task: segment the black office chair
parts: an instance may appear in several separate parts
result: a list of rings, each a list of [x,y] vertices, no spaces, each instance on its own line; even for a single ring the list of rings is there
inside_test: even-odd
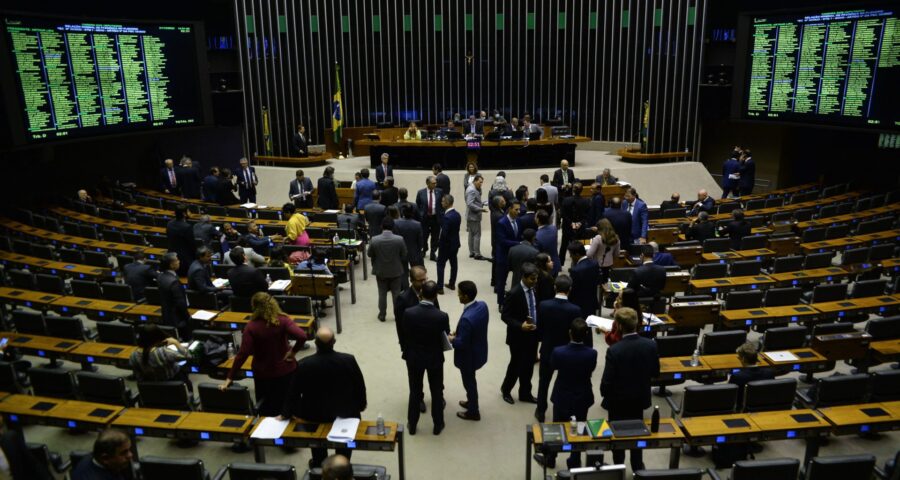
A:
[[[832,260],[834,256],[834,252],[823,252],[819,253],[815,253],[807,255],[804,261],[803,268],[805,270],[809,269],[826,268],[832,266]]]
[[[107,268],[110,266],[109,259],[106,253],[85,250],[83,253],[84,259],[85,264],[98,267]]]
[[[202,342],[206,341],[208,339],[214,338],[217,343],[224,344],[235,344],[235,333],[228,330],[220,330],[198,329],[193,331],[191,335],[192,339]]]
[[[778,459],[756,460],[739,460],[733,465],[731,480],[757,480],[761,479],[772,480],[796,480],[800,467],[800,460],[792,458],[782,458]]]
[[[157,234],[151,234],[144,237],[147,243],[149,243],[152,247],[157,248],[162,248],[166,249],[171,248],[167,237],[163,235]]]
[[[66,293],[64,279],[58,276],[47,274],[36,274],[35,277],[37,290],[58,295],[65,295]]]
[[[700,353],[704,355],[710,355],[734,353],[739,346],[746,342],[747,332],[743,330],[724,330],[726,331],[709,332],[705,333],[701,339],[700,346]]]
[[[838,301],[846,299],[849,284],[843,283],[838,283],[836,284],[820,284],[816,285],[805,300],[808,300],[809,303],[816,303]]]
[[[66,248],[61,248],[57,250],[60,257],[60,261],[69,263],[80,264],[84,264],[82,252],[78,250]]]
[[[772,351],[787,350],[804,347],[806,340],[807,329],[799,326],[787,326],[783,327],[776,327],[768,328],[763,335],[760,341],[762,351]]]
[[[640,470],[634,472],[633,480],[701,480],[706,472],[706,469],[688,468],[681,468],[679,469],[666,469]]]
[[[0,361],[0,391],[16,394],[27,394],[27,386],[23,384],[22,378],[20,376],[13,363],[2,361]]]
[[[256,406],[250,395],[249,389],[245,386],[237,384],[232,384],[226,391],[219,390],[219,384],[205,383],[198,384],[198,391],[202,410],[206,412],[223,413],[256,416]]]
[[[119,405],[125,407],[134,407],[137,403],[138,397],[125,383],[122,377],[91,372],[81,371],[74,373],[77,380],[77,388],[78,396],[81,400],[91,402]]]
[[[224,206],[210,205],[203,205],[203,211],[207,214],[213,216],[227,216],[227,210]]]
[[[558,470],[556,476],[557,480],[626,480],[626,469],[625,465],[613,465],[607,465],[588,467],[583,467],[576,470]],[[321,476],[314,473],[319,469],[314,469],[309,472],[308,476],[309,480],[321,480]],[[360,478],[356,476],[356,470],[354,467],[354,479]]]
[[[127,223],[131,223],[131,219],[126,211],[116,210],[111,211],[111,218],[114,220]]]
[[[276,295],[272,296],[277,300],[283,311],[288,314],[295,315],[312,315],[313,310],[311,297],[305,296],[282,295]]]
[[[750,200],[746,202],[744,210],[746,211],[757,210],[765,208],[765,199],[753,199],[755,200]]]
[[[661,218],[667,219],[672,218],[680,218],[685,216],[685,208],[670,208],[662,211]]]
[[[135,300],[133,294],[131,286],[123,283],[108,282],[104,282],[101,284],[102,288],[102,298],[109,301],[120,302],[134,303]]]
[[[818,408],[859,403],[863,403],[869,388],[870,377],[866,374],[856,374],[852,375],[836,375],[819,378],[814,387],[797,390],[797,398],[801,404],[809,408]]]
[[[670,357],[689,356],[697,349],[698,334],[684,334],[682,335],[673,335],[659,336],[654,339],[657,345],[658,353],[660,358]]]
[[[870,248],[866,247],[858,248],[845,250],[842,254],[841,257],[840,265],[847,266],[867,263],[870,253]]]
[[[229,310],[235,312],[252,312],[250,298],[243,297],[232,295],[229,299]]]
[[[43,315],[41,313],[33,312],[17,309],[12,312],[11,318],[17,332],[21,334],[42,335],[46,335],[46,326]]]
[[[154,408],[174,410],[193,411],[193,397],[188,388],[187,384],[181,381],[140,381],[138,385],[141,406],[145,408]]]
[[[92,339],[97,336],[91,333],[84,325],[81,319],[72,317],[56,316],[52,315],[48,315],[44,317],[47,335],[57,337],[83,341]]]
[[[34,461],[38,462],[57,474],[62,475],[71,467],[71,463],[63,458],[60,454],[50,451],[49,447],[45,444],[39,443],[27,442],[26,446]]]
[[[140,460],[140,465],[141,477],[147,479],[163,479],[167,478],[171,479],[188,480],[209,480],[210,476],[206,470],[201,459],[176,458],[148,456],[142,456]]]
[[[796,379],[790,378],[783,378],[781,379],[752,381],[747,383],[744,390],[744,397],[741,402],[743,407],[743,411],[748,413],[766,411],[789,410],[792,408],[797,388],[797,383]]]
[[[291,275],[287,269],[283,267],[262,267],[258,269],[264,276],[268,275],[273,281],[278,280],[286,280],[290,279]]]
[[[870,250],[869,262],[879,262],[894,257],[897,245],[893,243],[882,243],[884,244],[873,245]]]
[[[107,322],[96,322],[97,334],[97,341],[104,343],[109,343],[127,345],[136,345],[136,334],[133,325],[117,321]]]
[[[740,250],[750,250],[763,249],[767,247],[769,237],[766,235],[750,235],[742,238],[740,242]]]
[[[703,243],[703,253],[727,252],[731,250],[731,240],[728,238],[708,238]]]
[[[826,228],[825,239],[828,240],[846,237],[850,234],[850,224],[842,224],[840,225],[833,225]]]
[[[764,305],[767,307],[784,306],[795,305],[799,304],[802,292],[802,289],[797,287],[790,287],[786,288],[772,288],[767,290],[764,299]]]
[[[731,263],[729,275],[733,277],[742,276],[751,276],[760,274],[762,267],[762,262],[758,260],[748,260],[746,261],[739,261]]]
[[[887,288],[888,280],[866,280],[864,281],[858,281],[854,283],[850,294],[850,298],[860,298],[878,296],[884,295]]]
[[[221,278],[226,279],[228,278],[228,273],[233,266],[234,265],[228,265],[219,263],[221,264],[216,264],[212,266],[213,271],[213,275],[217,278]]]
[[[761,308],[764,292],[760,290],[752,290],[750,291],[734,291],[726,293],[725,308],[727,310],[733,310]]]
[[[32,243],[26,240],[14,238],[11,242],[12,250],[15,254],[16,253],[29,256],[32,255]]]
[[[870,319],[866,325],[866,332],[872,336],[874,341],[900,338],[900,316],[892,316],[890,317],[878,318]]]
[[[98,299],[103,299],[103,293],[100,286],[97,282],[90,280],[78,280],[74,279],[70,281],[73,296]]]
[[[102,233],[102,237],[103,241],[115,243],[124,243],[121,232],[117,230],[103,229],[101,233]]]
[[[838,215],[838,206],[834,204],[830,205],[827,205],[820,208],[817,218],[823,219],[833,217]]]
[[[810,228],[802,232],[801,237],[801,243],[807,243],[824,241],[826,239],[826,235],[827,229],[823,227],[819,227],[817,228]]]
[[[28,371],[28,377],[30,378],[33,390],[35,395],[66,399],[77,399],[77,391],[75,381],[72,372],[60,369],[42,368],[30,368]]]
[[[201,292],[193,290],[187,290],[186,292],[189,305],[194,308],[218,311],[219,308],[216,293],[212,292]]]
[[[215,476],[215,480],[257,480],[297,480],[297,474],[294,465],[277,464],[244,463],[236,462],[223,466]]]
[[[263,220],[281,220],[280,213],[279,211],[271,210],[257,210],[257,218]]]
[[[135,223],[144,226],[155,226],[154,217],[144,214],[137,213],[139,214],[135,214]]]
[[[871,374],[871,394],[868,402],[890,402],[900,400],[900,370],[889,369],[876,371]]]
[[[693,385],[685,387],[681,406],[675,413],[680,413],[682,418],[701,416],[730,414],[734,412],[736,404],[739,387],[733,384],[715,384],[713,385]]]
[[[35,290],[36,284],[34,275],[30,272],[26,270],[11,269],[7,271],[8,279],[12,287],[20,289]]]
[[[32,255],[36,257],[45,259],[50,260],[55,260],[55,249],[50,245],[33,244],[32,247]]]
[[[806,473],[805,480],[836,480],[859,479],[867,479],[871,478],[875,468],[876,456],[867,454],[854,455],[821,457],[814,457],[806,467]]]
[[[144,289],[145,304],[152,305],[161,306],[161,296],[158,287],[151,287],[149,286]]]
[[[701,263],[694,266],[691,276],[692,279],[703,279],[722,278],[728,276],[728,265],[724,263]]]
[[[122,231],[121,234],[123,243],[133,245],[142,246],[146,245],[144,234],[129,232]]]

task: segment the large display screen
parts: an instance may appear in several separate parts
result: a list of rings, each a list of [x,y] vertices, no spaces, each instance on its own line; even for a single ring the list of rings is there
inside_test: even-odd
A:
[[[886,8],[866,8],[853,10],[809,12],[793,14],[750,14],[743,20],[745,51],[741,110],[743,118],[788,121],[883,129],[900,129],[900,22],[896,11]]]
[[[193,24],[178,24],[127,22],[88,22],[36,17],[3,16],[4,38],[18,96],[25,141],[30,143],[146,129],[196,125],[203,123],[195,28]]]

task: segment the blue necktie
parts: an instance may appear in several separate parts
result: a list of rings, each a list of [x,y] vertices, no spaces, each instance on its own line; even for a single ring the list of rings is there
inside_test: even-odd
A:
[[[513,219],[512,218],[510,222],[514,232],[514,236],[518,236],[517,222]]]
[[[532,323],[536,323],[536,315],[535,302],[533,288],[529,288],[526,293],[527,302],[528,304],[529,314],[532,319]]]

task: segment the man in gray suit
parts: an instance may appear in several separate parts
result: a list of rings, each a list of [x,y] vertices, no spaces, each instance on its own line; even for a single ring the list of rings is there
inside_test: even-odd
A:
[[[512,272],[512,285],[518,285],[521,279],[521,267],[526,263],[534,263],[536,257],[539,252],[534,245],[534,239],[536,234],[535,230],[529,228],[523,231],[522,238],[524,239],[517,245],[510,248],[507,257],[507,263],[509,267],[509,271]]]
[[[406,262],[403,262],[404,271],[404,275],[401,281],[402,291],[409,287],[409,269],[414,266],[420,266],[424,265],[424,257],[422,253],[424,246],[424,238],[420,222],[414,220],[415,208],[412,204],[405,204],[400,210],[401,218],[394,221],[394,233],[402,237],[406,246],[408,257]]]
[[[484,179],[480,173],[476,173],[465,192],[466,212],[466,226],[468,234],[468,246],[470,253],[469,257],[478,260],[484,259],[480,252],[482,214],[486,212],[486,208],[482,200],[481,191]]]
[[[368,225],[369,236],[374,237],[380,234],[382,222],[386,215],[386,207],[380,203],[380,190],[375,190],[372,194],[372,201],[364,206],[365,218]]]
[[[401,278],[404,274],[404,264],[407,260],[407,249],[403,237],[393,234],[394,223],[391,218],[384,218],[380,226],[382,231],[379,235],[375,236],[370,240],[367,251],[372,263],[372,273],[376,277],[378,288],[378,320],[384,322],[386,318],[386,296],[389,289],[391,293],[392,309],[400,292]]]

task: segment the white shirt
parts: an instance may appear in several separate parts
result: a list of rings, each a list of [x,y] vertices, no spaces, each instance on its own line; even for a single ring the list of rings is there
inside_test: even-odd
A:
[[[565,294],[556,294],[554,298],[565,300],[568,300],[568,296]]]

